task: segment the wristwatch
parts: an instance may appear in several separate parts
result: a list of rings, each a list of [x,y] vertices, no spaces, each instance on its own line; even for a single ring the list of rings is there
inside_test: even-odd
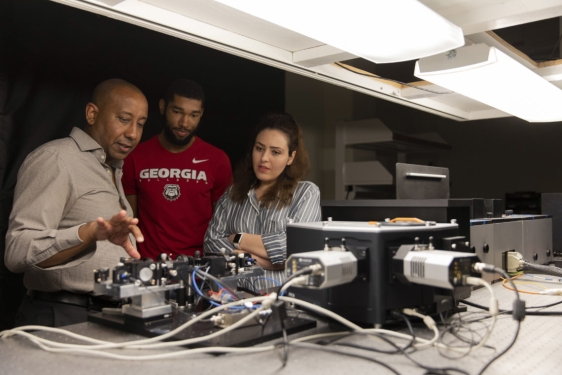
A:
[[[240,250],[241,249],[240,244],[244,233],[236,233],[233,240],[233,244],[235,248]]]

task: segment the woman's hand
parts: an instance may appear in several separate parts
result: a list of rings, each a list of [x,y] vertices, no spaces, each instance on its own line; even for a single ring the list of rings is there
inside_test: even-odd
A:
[[[271,270],[275,271],[280,270],[284,270],[285,266],[285,263],[281,264],[274,264],[269,261],[271,260],[252,254],[252,258],[254,258],[259,266],[266,270]],[[233,252],[240,253],[244,253],[244,251],[242,250],[236,250]]]
[[[262,241],[261,235],[258,235],[245,233],[240,244],[239,244],[241,249],[237,249],[232,252],[239,253],[248,253],[252,255],[252,258],[256,259],[258,265],[267,270],[282,270],[285,268],[285,264],[274,264],[270,261]],[[231,234],[228,238],[229,242],[233,244],[235,234]]]

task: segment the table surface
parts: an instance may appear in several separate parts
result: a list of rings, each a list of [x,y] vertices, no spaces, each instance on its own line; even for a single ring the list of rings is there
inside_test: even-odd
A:
[[[121,375],[155,373],[194,372],[198,374],[244,374],[248,372],[263,374],[298,374],[323,375],[327,373],[362,374],[375,371],[379,374],[393,374],[389,370],[371,361],[310,349],[292,347],[289,351],[289,358],[286,366],[282,367],[282,349],[262,353],[217,355],[203,354],[190,354],[179,358],[142,361],[138,360],[130,361],[95,357],[82,354],[48,353],[21,336],[0,339],[0,374],[82,375],[117,374]],[[515,344],[508,352],[489,367],[485,373],[497,375],[532,374],[554,374],[562,372],[562,356],[559,351],[562,334],[562,325],[558,316],[527,316],[521,325],[521,331]],[[500,315],[493,331],[486,345],[494,348],[483,347],[461,358],[451,359],[444,357],[437,348],[415,351],[411,356],[425,365],[437,367],[453,366],[464,370],[471,374],[477,374],[488,361],[507,346],[514,336],[516,323],[509,315]],[[115,330],[89,322],[65,327],[69,331],[112,342],[128,341],[141,338],[136,335]],[[360,351],[392,367],[401,374],[423,374],[427,371],[416,366],[402,355],[391,355]],[[562,301],[562,296],[520,294],[528,306],[538,306]],[[502,309],[510,309],[515,296],[513,292],[502,287],[499,282],[492,285]],[[109,352],[139,356],[184,349],[171,348],[155,350],[114,349]],[[355,335],[344,340],[389,350],[379,339]],[[487,289],[474,290],[469,301],[487,306],[490,298]],[[74,340],[56,333],[42,332],[38,336],[62,342],[74,342]],[[316,329],[290,336],[292,338],[330,330],[326,324],[320,324]],[[469,308],[469,312],[462,314],[466,320],[485,315],[473,308]],[[416,334],[426,338],[432,333],[426,329],[416,328]],[[473,328],[481,328],[490,323],[489,319],[479,323],[473,323]],[[557,305],[540,311],[562,311],[562,305]],[[354,352],[359,350],[340,347],[344,350]],[[449,355],[459,357],[456,353],[448,352]]]

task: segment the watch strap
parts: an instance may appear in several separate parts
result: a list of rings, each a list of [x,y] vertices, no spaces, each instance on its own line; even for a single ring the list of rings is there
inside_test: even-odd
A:
[[[236,233],[233,240],[234,247],[237,249],[241,249],[240,245],[243,235],[243,233]]]

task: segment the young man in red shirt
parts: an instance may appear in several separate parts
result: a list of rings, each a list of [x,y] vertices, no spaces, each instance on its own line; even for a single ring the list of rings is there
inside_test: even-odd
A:
[[[125,160],[122,179],[124,191],[146,241],[137,247],[141,256],[155,259],[163,252],[175,258],[178,254],[193,255],[198,249],[203,255],[203,239],[209,223],[212,217],[214,205],[232,182],[232,172],[229,159],[223,151],[205,142],[196,136],[199,123],[203,114],[205,97],[201,86],[191,80],[182,79],[173,82],[168,88],[165,97],[159,101],[159,108],[164,120],[164,126],[161,133],[138,146]]]

